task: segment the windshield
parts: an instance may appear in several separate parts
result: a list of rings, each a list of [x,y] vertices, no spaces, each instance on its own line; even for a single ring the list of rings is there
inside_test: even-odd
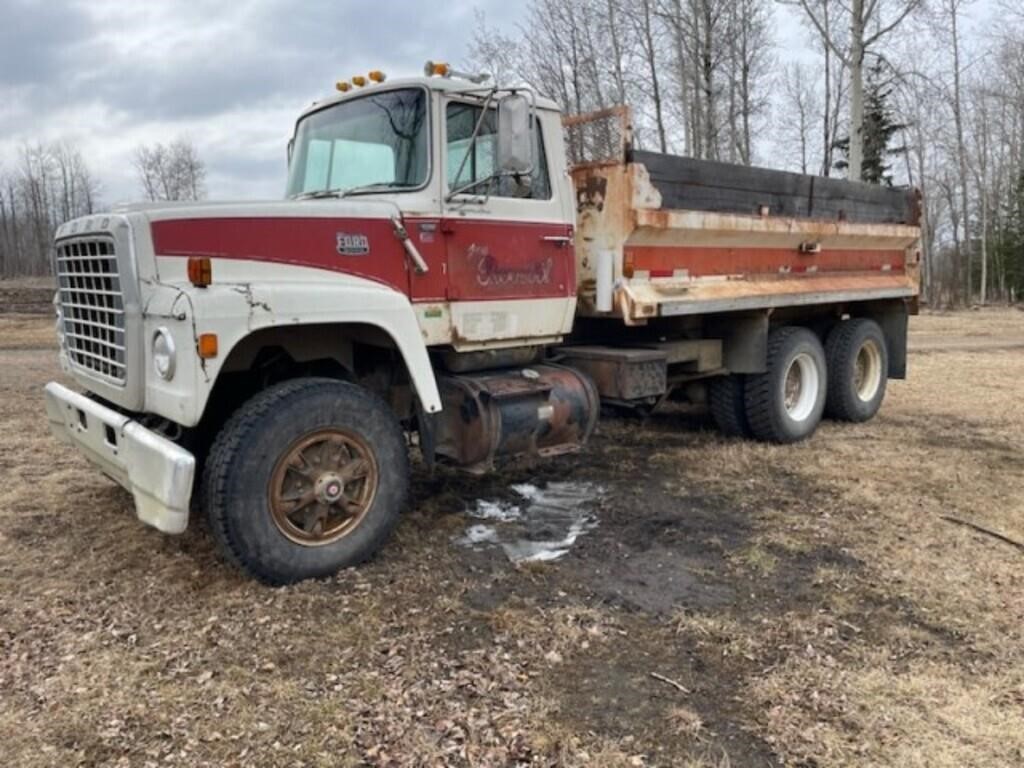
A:
[[[347,191],[365,187],[371,190],[382,188],[419,187],[426,183],[428,171],[427,114],[425,91],[419,87],[379,93],[340,103],[309,115],[298,126],[290,165],[287,192],[288,197],[327,191]]]

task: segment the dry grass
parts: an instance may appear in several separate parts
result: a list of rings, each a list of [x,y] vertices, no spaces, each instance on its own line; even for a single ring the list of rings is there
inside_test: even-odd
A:
[[[768,659],[781,646],[785,659],[751,678],[745,690],[762,709],[752,720],[785,760],[815,760],[822,765],[1002,766],[1019,763],[1024,755],[1024,672],[1024,556],[1011,546],[940,519],[942,515],[958,515],[1024,542],[1024,350],[1024,312],[993,310],[964,315],[915,317],[911,340],[939,336],[945,346],[912,357],[909,382],[891,382],[886,408],[873,423],[860,426],[826,425],[811,443],[787,449],[733,442],[711,447],[698,445],[663,456],[665,463],[691,465],[690,479],[733,498],[757,517],[757,528],[746,547],[735,552],[735,563],[762,577],[783,567],[772,554],[800,545],[834,551],[842,564],[818,567],[807,605],[779,616],[763,616],[759,633],[738,628],[736,622],[688,617],[681,624],[697,637],[710,636],[727,652],[746,634],[759,649],[753,656]],[[968,351],[979,337],[998,339],[1002,347]]]
[[[612,488],[600,525],[565,562],[517,570],[488,553],[469,553],[450,544],[466,499],[508,481],[417,480],[421,499],[380,559],[330,580],[270,591],[221,565],[200,526],[179,538],[162,537],[133,521],[129,498],[45,434],[39,387],[56,373],[50,318],[0,317],[0,422],[4,427],[0,495],[0,749],[6,766],[105,764],[712,766],[808,765],[1007,766],[1024,762],[1024,556],[1004,543],[939,519],[951,513],[1024,540],[1024,350],[1024,312],[994,310],[914,319],[911,338],[941,341],[912,356],[909,381],[891,382],[888,403],[874,423],[858,426],[826,424],[812,442],[784,448],[727,440],[669,415],[646,423],[608,421],[588,456],[557,461],[543,478],[579,473]],[[652,670],[682,683],[690,695],[649,678]],[[634,570],[647,561],[662,563],[656,571]]]
[[[54,279],[50,277],[41,278],[21,278],[13,280],[0,280],[0,314],[52,314],[52,301],[55,289]]]
[[[27,289],[32,290],[43,289],[52,292],[55,286],[55,278],[51,276],[25,276],[27,277],[9,278],[0,279],[0,289],[13,290],[20,290]]]
[[[53,321],[45,322],[40,319],[39,315],[4,315],[0,334],[0,350],[36,350],[47,349],[56,354],[57,348]]]

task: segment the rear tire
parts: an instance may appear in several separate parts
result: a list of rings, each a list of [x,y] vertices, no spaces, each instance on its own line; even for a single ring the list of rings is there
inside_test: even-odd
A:
[[[827,379],[825,353],[817,336],[808,329],[799,327],[780,327],[771,331],[768,338],[767,371],[761,374],[748,375],[746,379],[745,398],[747,419],[754,436],[761,440],[783,444],[797,442],[812,435],[820,422],[824,410],[827,388]]]
[[[741,373],[713,378],[709,383],[709,405],[712,416],[721,433],[730,437],[750,437],[752,433],[747,418],[745,400],[745,378]]]
[[[307,377],[278,384],[254,396],[227,421],[213,442],[206,464],[201,491],[213,535],[226,558],[264,582],[277,585],[326,576],[366,560],[381,547],[396,525],[408,491],[409,471],[403,431],[389,408],[378,396],[348,382]]]
[[[826,345],[826,355],[828,370],[828,392],[825,411],[830,417],[847,422],[864,422],[874,417],[880,408],[885,396],[888,373],[888,358],[886,340],[880,327],[875,321],[865,318],[853,318],[845,321],[836,326],[829,335]]]

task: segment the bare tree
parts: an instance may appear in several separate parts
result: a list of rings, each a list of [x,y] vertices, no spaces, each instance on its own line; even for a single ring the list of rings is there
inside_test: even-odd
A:
[[[841,60],[849,71],[850,81],[849,116],[849,145],[848,172],[851,179],[860,180],[862,176],[864,104],[864,67],[865,59],[871,48],[896,29],[906,17],[922,4],[923,0],[858,0],[850,0],[849,6],[828,0],[777,0],[781,3],[799,6],[831,52]],[[849,23],[849,40],[846,46],[839,44],[828,13],[836,8],[844,10]]]
[[[721,73],[729,52],[727,22],[731,4],[722,0],[669,0],[662,4],[660,14],[672,35],[679,76],[679,96],[683,113],[689,116],[688,135],[688,150],[694,156],[715,159],[719,158],[723,131],[720,97],[727,86],[726,95],[736,98],[736,91]],[[725,115],[725,123],[737,111],[727,109]]]
[[[505,86],[518,84],[522,74],[522,66],[517,55],[519,43],[488,24],[483,10],[475,9],[475,26],[470,49],[470,56],[466,66],[467,70],[484,72],[492,76],[496,84]]]
[[[772,34],[768,4],[763,0],[735,0],[730,9],[727,37],[729,49],[728,62],[728,78],[735,88],[734,108],[730,110],[731,133],[734,137],[736,159],[747,166],[753,162],[753,148],[752,133],[754,121],[768,109],[767,89],[760,87],[767,77],[771,62]]]
[[[970,134],[972,139],[970,166],[975,189],[978,224],[977,238],[980,252],[980,262],[979,304],[986,305],[988,297],[988,247],[991,204],[990,199],[992,184],[992,131],[995,125],[989,97],[983,90],[975,89],[971,94],[973,98],[972,121]]]
[[[52,144],[26,144],[20,148],[17,168],[0,175],[0,275],[39,275],[49,273],[54,230],[65,221],[96,211],[99,186],[76,147],[66,141]]]
[[[18,213],[13,177],[0,167],[0,276],[8,276],[14,274],[14,268],[15,254],[17,250]]]
[[[970,305],[973,295],[973,260],[969,234],[970,222],[967,151],[964,126],[965,122],[962,77],[962,56],[959,23],[961,9],[967,5],[968,0],[942,0],[942,26],[948,25],[949,42],[952,58],[952,87],[953,115],[956,137],[956,150],[959,175],[959,184],[960,220],[964,229],[964,237],[957,242],[965,250],[957,249],[958,257],[964,268],[964,288],[966,301]]]
[[[656,31],[656,22],[653,9],[653,0],[639,0],[633,6],[632,19],[636,29],[641,51],[649,74],[651,94],[660,151],[667,152],[667,144],[661,84],[658,73],[659,67],[659,41]]]
[[[785,69],[782,81],[783,100],[780,106],[782,113],[778,123],[780,133],[788,146],[795,147],[798,154],[801,173],[810,173],[810,159],[813,146],[814,127],[821,105],[810,76],[805,66],[799,63],[792,63]]]
[[[838,135],[850,135],[851,165],[863,165],[865,68],[884,73],[886,106],[897,114],[903,143],[902,162],[891,170],[897,182],[919,186],[924,194],[922,217],[923,280],[926,298],[939,304],[965,300],[968,290],[978,294],[977,255],[984,301],[1024,295],[1024,15],[1018,2],[1004,0],[998,27],[989,36],[966,38],[962,28],[970,0],[934,0],[929,6],[935,25],[923,24],[929,14],[915,13],[923,0],[530,0],[518,29],[500,33],[480,22],[472,54],[504,82],[522,81],[555,98],[567,112],[589,111],[624,102],[633,107],[636,144],[711,159],[753,162],[760,146],[788,148],[791,158],[775,162],[826,176],[833,170]],[[771,1],[795,7],[815,37],[813,59],[774,74]],[[569,155],[575,159],[591,140],[569,134]]]
[[[152,201],[163,200],[173,201],[202,199],[205,195],[205,167],[193,144],[185,138],[179,138],[166,145],[157,143],[150,146],[142,145],[136,148],[134,162],[143,192],[147,199]]]

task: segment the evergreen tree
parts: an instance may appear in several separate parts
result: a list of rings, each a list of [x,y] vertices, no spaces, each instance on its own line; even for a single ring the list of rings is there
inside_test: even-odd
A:
[[[895,122],[892,111],[888,105],[888,98],[893,90],[883,82],[881,65],[877,65],[869,71],[865,99],[863,133],[862,177],[865,182],[892,186],[891,166],[886,159],[906,151],[905,147],[889,148],[894,136],[908,126]],[[849,137],[836,141],[835,146],[844,157],[835,163],[837,169],[843,170],[848,169]]]
[[[1002,225],[995,233],[994,254],[995,263],[1002,265],[1007,289],[1013,297],[1019,300],[1024,294],[1024,171],[1022,171],[1004,203]]]

